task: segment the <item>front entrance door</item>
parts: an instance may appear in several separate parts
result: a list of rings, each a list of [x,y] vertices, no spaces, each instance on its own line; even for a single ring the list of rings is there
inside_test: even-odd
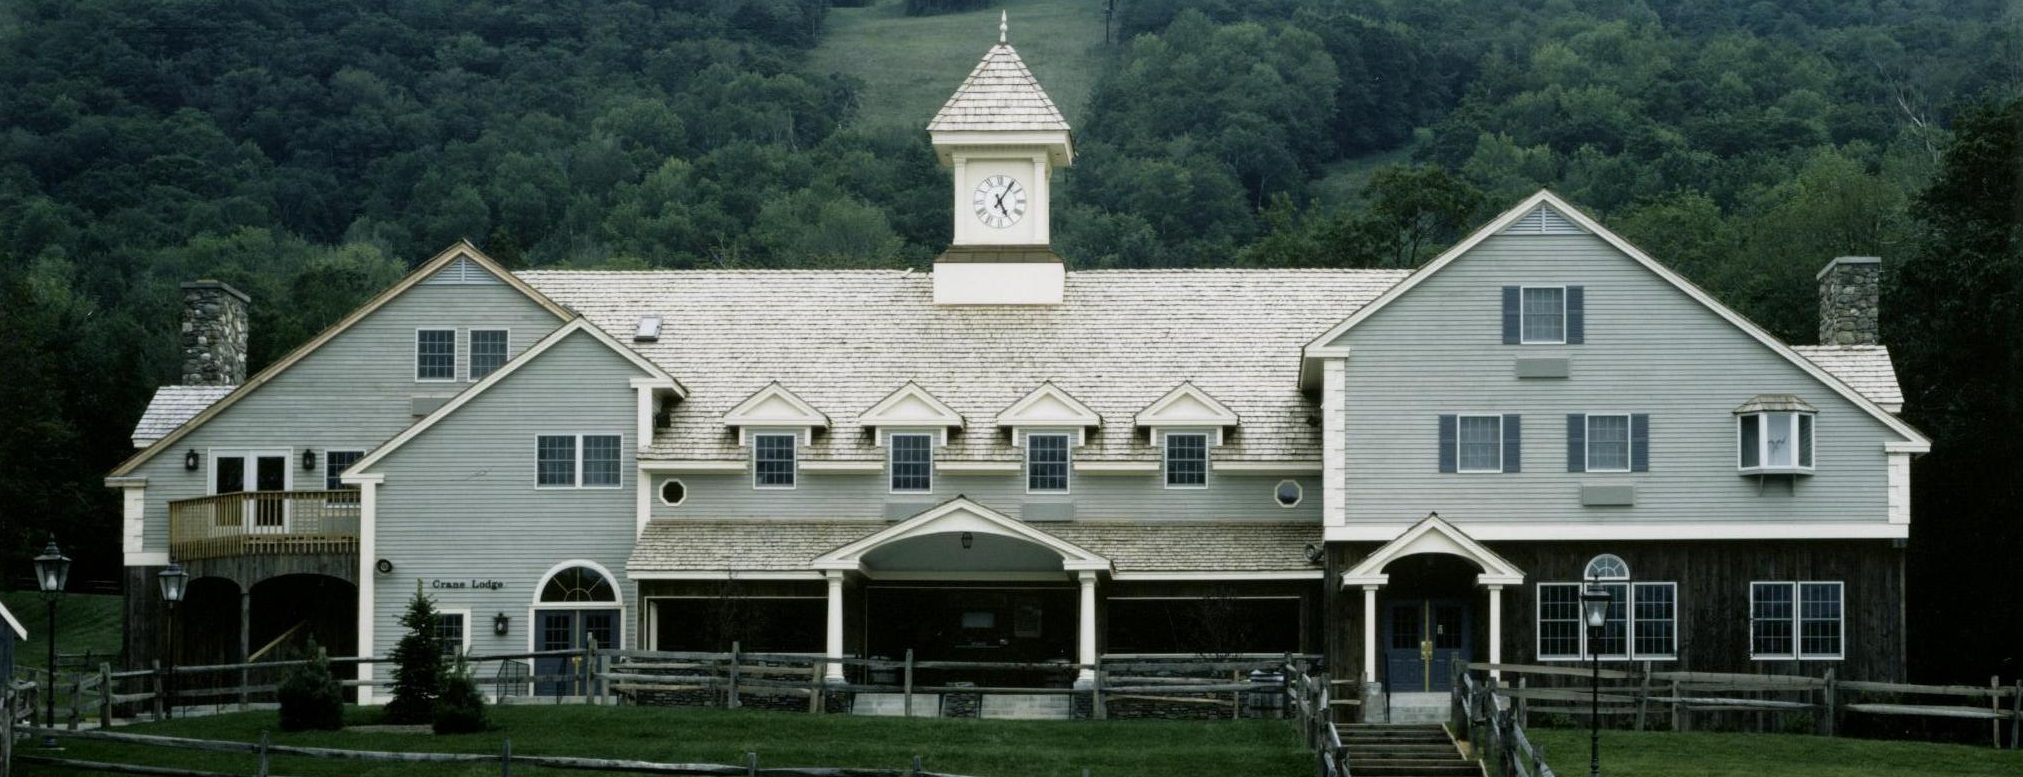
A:
[[[1448,691],[1452,686],[1452,671],[1456,662],[1466,662],[1472,649],[1469,609],[1467,603],[1449,600],[1407,600],[1389,603],[1385,620],[1386,633],[1384,637],[1386,686],[1390,692]]]
[[[615,647],[619,611],[615,609],[544,609],[536,611],[537,633],[536,649],[540,651],[577,650],[587,647],[592,637],[600,650]],[[536,683],[536,694],[551,696],[587,696],[587,690],[580,678],[584,670],[577,656],[536,657],[534,674],[544,679]]]

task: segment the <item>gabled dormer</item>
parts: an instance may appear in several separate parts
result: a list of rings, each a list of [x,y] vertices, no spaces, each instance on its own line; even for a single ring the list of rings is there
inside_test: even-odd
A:
[[[749,446],[754,489],[793,489],[798,485],[799,447],[810,444],[815,429],[831,426],[828,417],[775,381],[752,395],[725,414],[724,424],[738,430],[740,445]]]
[[[1077,431],[1077,446],[1085,440],[1087,427],[1101,426],[1101,417],[1083,403],[1049,381],[1043,384],[999,413],[994,422],[995,427],[1013,429],[1014,443],[1018,444],[1021,430],[1037,428],[1073,429]]]
[[[909,381],[860,415],[859,422],[861,426],[879,432],[898,430],[936,431],[939,435],[940,444],[946,445],[948,429],[964,427],[965,420],[961,415],[917,384]]]
[[[1224,428],[1240,425],[1238,416],[1224,404],[1190,382],[1183,382],[1148,406],[1134,417],[1134,427],[1151,430],[1154,444],[1158,444],[1163,432],[1169,430],[1213,430],[1213,445],[1222,445]]]

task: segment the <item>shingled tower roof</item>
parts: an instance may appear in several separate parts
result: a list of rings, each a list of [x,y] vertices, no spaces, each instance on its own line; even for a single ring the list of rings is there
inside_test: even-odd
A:
[[[1001,40],[991,48],[927,126],[928,131],[1066,131],[1070,129],[1061,112],[1047,95],[1012,46],[1005,41],[1001,24]]]

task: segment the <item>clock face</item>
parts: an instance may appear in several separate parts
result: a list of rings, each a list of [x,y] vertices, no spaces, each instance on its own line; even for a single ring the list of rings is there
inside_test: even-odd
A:
[[[974,192],[973,201],[974,212],[980,221],[987,226],[1000,229],[1009,227],[1019,222],[1027,208],[1027,193],[1023,186],[1012,177],[1004,175],[993,175],[980,182]]]

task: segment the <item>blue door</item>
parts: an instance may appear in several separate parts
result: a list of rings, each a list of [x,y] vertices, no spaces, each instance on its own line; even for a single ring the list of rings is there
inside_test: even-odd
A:
[[[583,649],[593,637],[600,650],[614,647],[619,611],[614,609],[547,609],[536,612],[537,643],[535,648],[540,651]],[[581,696],[590,693],[581,680],[584,669],[577,657],[540,657],[535,660],[535,675],[543,679],[536,683],[536,694],[552,696]]]
[[[1408,600],[1389,603],[1384,621],[1385,631],[1383,635],[1385,682],[1389,692],[1448,691],[1452,686],[1452,672],[1457,662],[1465,664],[1472,649],[1471,621],[1468,605],[1463,602],[1439,600]]]

